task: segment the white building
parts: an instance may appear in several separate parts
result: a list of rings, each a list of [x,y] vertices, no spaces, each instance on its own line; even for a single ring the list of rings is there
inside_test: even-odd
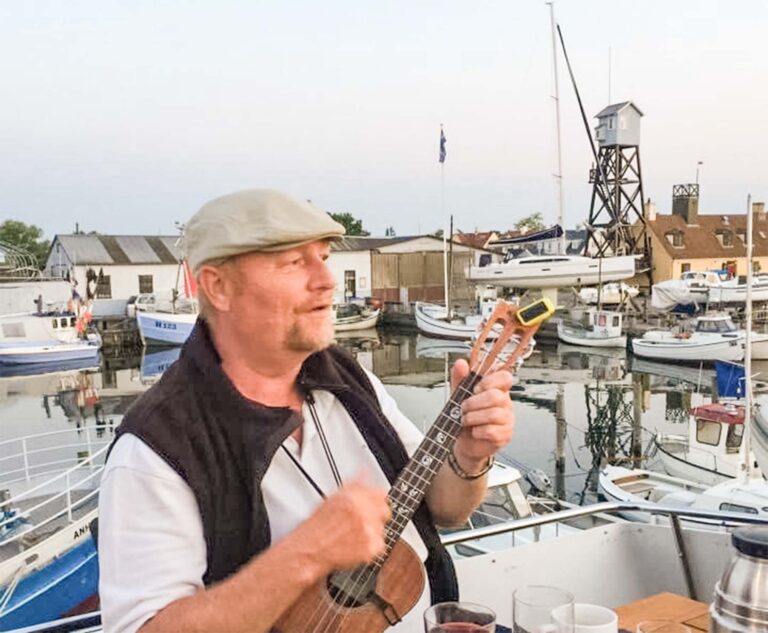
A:
[[[178,236],[123,236],[74,234],[70,235],[55,235],[46,262],[44,274],[51,277],[75,280],[78,293],[82,296],[94,299],[94,312],[98,314],[124,313],[125,303],[131,296],[143,293],[153,293],[170,296],[178,281],[180,252],[177,246]]]

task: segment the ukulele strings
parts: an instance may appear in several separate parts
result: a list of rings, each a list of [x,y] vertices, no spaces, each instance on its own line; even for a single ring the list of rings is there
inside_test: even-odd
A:
[[[314,627],[312,632],[325,633],[332,631],[338,631],[343,625],[346,620],[353,612],[353,608],[340,610],[331,601],[316,626],[325,625],[320,628]],[[373,564],[364,567],[353,585],[352,599],[353,603],[359,603],[369,583],[386,560],[391,550],[376,557]],[[474,388],[482,378],[483,374],[478,373],[490,352],[483,350],[483,359],[476,364],[478,371],[473,370],[466,379],[461,382],[454,392],[462,391],[466,393],[462,400],[471,395]],[[431,474],[430,469],[422,464],[418,464],[412,479],[407,481],[410,486],[420,480],[424,481]],[[400,531],[406,526],[397,526]],[[331,616],[330,620],[326,621],[327,616]],[[394,520],[390,519],[390,523]]]
[[[514,334],[517,327],[511,332],[501,334],[487,350],[483,340],[478,346],[478,352],[481,356],[470,369],[469,384],[465,387],[462,380],[455,392],[463,390],[470,396],[474,388],[484,375],[493,368],[500,353],[509,342],[515,342],[515,347],[507,353],[508,358],[503,362],[502,367],[510,364],[525,349],[521,346],[526,337]],[[340,608],[331,597],[317,623],[312,629],[311,633],[326,633],[330,631],[338,631],[353,611],[355,607]],[[373,577],[377,573],[391,551],[375,557],[375,563],[365,567],[352,586],[357,587],[352,598],[354,604],[359,602],[368,584]],[[419,464],[410,485],[420,478],[421,469],[428,471],[427,467]],[[308,621],[312,622],[324,604],[319,602]]]

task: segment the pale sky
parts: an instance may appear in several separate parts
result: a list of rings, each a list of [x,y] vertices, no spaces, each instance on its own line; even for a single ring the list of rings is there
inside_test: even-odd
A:
[[[439,2],[350,0],[300,1],[27,0],[0,4],[0,221],[11,217],[41,226],[47,237],[80,229],[119,234],[174,233],[174,220],[186,220],[208,199],[243,188],[270,186],[313,201],[326,210],[351,212],[376,236],[392,225],[399,235],[433,231],[441,226],[441,179],[438,158],[439,125],[444,123],[448,154],[445,166],[445,207],[461,230],[508,228],[525,215],[540,210],[549,224],[556,220],[555,149],[551,39],[548,7],[540,0]],[[557,0],[556,10],[589,119],[609,103],[609,47],[612,61],[611,102],[633,100],[644,112],[641,147],[645,194],[656,202],[660,212],[669,212],[672,184],[694,181],[700,160],[701,213],[736,213],[745,210],[747,194],[768,202],[768,53],[768,3],[763,0]],[[588,218],[590,149],[563,60],[559,54],[566,226],[572,227]]]

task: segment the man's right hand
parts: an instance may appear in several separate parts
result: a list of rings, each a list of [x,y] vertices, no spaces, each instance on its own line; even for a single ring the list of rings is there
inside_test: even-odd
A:
[[[359,476],[353,481],[346,484],[328,498],[299,529],[303,537],[310,539],[308,544],[313,550],[311,555],[322,574],[371,562],[375,557],[385,550],[384,527],[391,514],[387,501],[387,491],[367,484],[364,477]]]

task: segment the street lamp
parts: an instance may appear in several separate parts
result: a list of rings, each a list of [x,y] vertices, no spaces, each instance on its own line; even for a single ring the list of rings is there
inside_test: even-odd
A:
[[[699,169],[702,164],[703,166],[703,161],[699,161],[697,162],[696,175],[696,183],[698,186],[699,182]]]

